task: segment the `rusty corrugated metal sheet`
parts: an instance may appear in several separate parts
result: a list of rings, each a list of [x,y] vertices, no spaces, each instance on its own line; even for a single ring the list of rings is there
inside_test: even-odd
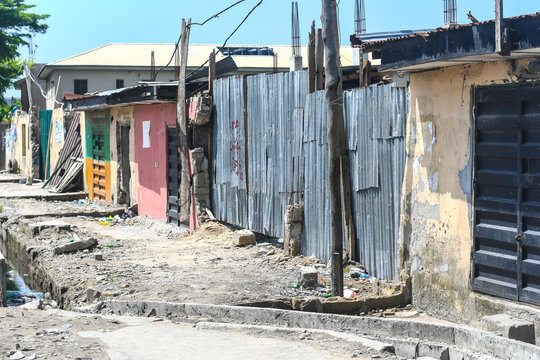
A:
[[[305,201],[305,218],[302,251],[304,255],[313,255],[325,260],[329,260],[330,240],[328,177],[328,157],[326,123],[326,103],[323,91],[307,95],[307,81],[305,71],[246,77],[247,101],[244,105],[243,78],[232,78],[216,80],[214,93],[216,116],[214,146],[214,213],[218,219],[275,237],[283,237],[285,207],[291,202]],[[344,110],[347,133],[347,146],[351,160],[351,178],[353,186],[353,213],[355,221],[359,259],[373,276],[389,279],[393,278],[396,261],[396,248],[399,224],[399,208],[405,160],[405,127],[408,108],[408,97],[406,89],[385,85],[371,87],[344,93]],[[244,149],[247,145],[247,183],[239,181],[231,157],[231,144],[237,144]],[[240,134],[234,135],[232,124],[240,115],[245,105],[247,112],[247,130],[240,120],[240,133],[247,131],[247,139]],[[239,156],[239,169],[245,173],[246,157]]]
[[[216,218],[228,223],[248,228],[245,146],[244,99],[244,78],[238,76],[215,80],[214,87],[215,115],[213,157],[213,169],[214,179],[212,183],[213,197],[213,207]]]
[[[302,146],[303,109],[307,92],[307,73],[304,71],[252,76],[247,78],[248,151],[249,156],[249,208],[254,210],[249,212],[249,226],[252,230],[269,235],[279,237],[284,236],[284,216],[286,206],[291,202],[298,202],[301,198],[302,185],[303,181],[299,170],[303,159]]]
[[[353,187],[352,200],[356,231],[358,260],[368,269],[369,273],[379,278],[390,279],[394,277],[399,223],[401,190],[405,161],[405,128],[408,109],[408,94],[406,89],[385,86],[373,86],[344,93],[344,107],[347,135],[347,145],[351,161],[351,183]],[[309,95],[306,105],[304,125],[305,129],[304,144],[306,162],[305,173],[305,217],[303,253],[328,260],[330,253],[330,218],[328,180],[328,163],[326,133],[326,106],[323,90]]]

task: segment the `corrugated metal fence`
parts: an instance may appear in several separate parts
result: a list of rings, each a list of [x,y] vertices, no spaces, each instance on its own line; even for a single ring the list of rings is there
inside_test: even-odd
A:
[[[219,79],[214,84],[215,109],[213,205],[216,217],[220,220],[279,238],[284,235],[284,215],[286,205],[305,200],[305,218],[302,253],[328,260],[330,251],[327,138],[326,131],[326,105],[323,91],[307,95],[307,73],[297,72]],[[373,276],[393,279],[396,259],[396,247],[399,225],[399,208],[405,160],[405,127],[408,108],[408,95],[406,89],[385,85],[344,92],[344,107],[347,137],[346,141],[351,161],[352,202],[357,238],[357,252],[359,259]]]

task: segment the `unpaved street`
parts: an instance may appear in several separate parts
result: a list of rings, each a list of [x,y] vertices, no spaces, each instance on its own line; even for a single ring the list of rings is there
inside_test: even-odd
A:
[[[256,246],[236,247],[231,242],[231,229],[216,222],[207,222],[191,236],[174,226],[140,217],[119,221],[109,221],[114,225],[100,225],[100,218],[88,216],[59,216],[62,212],[79,211],[84,214],[92,209],[91,205],[78,206],[72,203],[45,202],[30,200],[2,200],[5,216],[33,214],[31,218],[12,221],[9,227],[21,243],[33,251],[33,261],[50,274],[60,288],[64,289],[62,293],[64,309],[82,305],[95,300],[110,298],[221,304],[237,304],[291,297],[324,296],[329,290],[329,274],[325,265],[314,258],[300,257],[288,258],[277,242],[269,243],[267,239],[260,239]],[[92,237],[98,240],[98,245],[91,249],[59,255],[53,254],[53,247],[70,243],[75,236],[81,239]],[[311,266],[319,270],[319,289],[306,289],[297,286],[302,266]],[[25,226],[53,221],[69,224],[69,229],[45,228],[31,238],[25,231]],[[359,296],[367,296],[374,293],[370,280],[346,278],[346,284],[356,289]],[[55,216],[34,216],[47,213]],[[97,207],[103,211],[106,207]]]

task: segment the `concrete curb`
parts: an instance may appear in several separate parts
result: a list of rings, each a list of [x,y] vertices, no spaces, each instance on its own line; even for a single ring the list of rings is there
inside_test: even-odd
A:
[[[42,201],[70,201],[84,199],[89,195],[85,192],[78,192],[76,193],[56,193],[36,195],[29,195],[31,194],[25,195],[0,195],[0,199],[36,199]]]
[[[515,359],[518,353],[521,360],[540,360],[540,347],[533,345],[497,336],[491,333],[465,326],[440,324],[430,322],[401,319],[366,317],[315,313],[273,309],[228,306],[224,305],[192,304],[143,301],[130,301],[112,300],[103,302],[87,307],[74,310],[84,312],[108,312],[120,315],[151,316],[168,318],[177,317],[189,318],[193,317],[253,324],[259,324],[283,327],[326,330],[335,331],[361,336],[369,336],[390,339],[417,339],[422,342],[435,343],[473,352],[478,352],[501,359]]]
[[[358,344],[361,346],[380,352],[385,352],[394,353],[394,346],[390,344],[360,336],[351,335],[340,332],[315,329],[291,328],[286,328],[264,325],[254,325],[236,324],[201,321],[196,323],[195,327],[198,328],[212,330],[233,330],[238,331],[251,332],[254,330],[270,332],[285,335],[299,335],[304,333],[311,334],[320,334],[349,342]]]

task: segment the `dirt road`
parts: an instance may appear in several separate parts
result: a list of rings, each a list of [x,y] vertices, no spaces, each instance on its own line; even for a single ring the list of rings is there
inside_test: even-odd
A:
[[[185,230],[161,222],[139,217],[122,221],[105,221],[99,218],[84,216],[34,216],[48,212],[56,215],[79,209],[84,213],[88,206],[78,206],[71,203],[61,203],[26,200],[2,200],[4,215],[14,219],[18,217],[24,221],[11,221],[10,230],[25,247],[33,249],[32,260],[49,273],[62,291],[64,309],[84,305],[96,299],[114,298],[180,302],[223,304],[231,305],[290,297],[324,296],[328,291],[329,273],[325,265],[314,258],[300,257],[288,258],[277,242],[271,243],[261,238],[256,246],[236,247],[231,242],[232,229],[216,222],[208,222],[191,235],[185,234]],[[54,256],[53,247],[70,243],[76,237],[83,239],[93,237],[98,240],[98,245],[92,249]],[[297,287],[303,265],[318,268],[320,286],[317,290]],[[31,226],[46,221],[59,221],[69,225],[70,229],[47,228],[31,237],[26,234],[22,223]],[[346,284],[355,288],[361,297],[373,294],[374,290],[369,280],[346,278]],[[34,214],[29,220],[19,217],[28,213]],[[100,226],[100,222],[113,224]]]

